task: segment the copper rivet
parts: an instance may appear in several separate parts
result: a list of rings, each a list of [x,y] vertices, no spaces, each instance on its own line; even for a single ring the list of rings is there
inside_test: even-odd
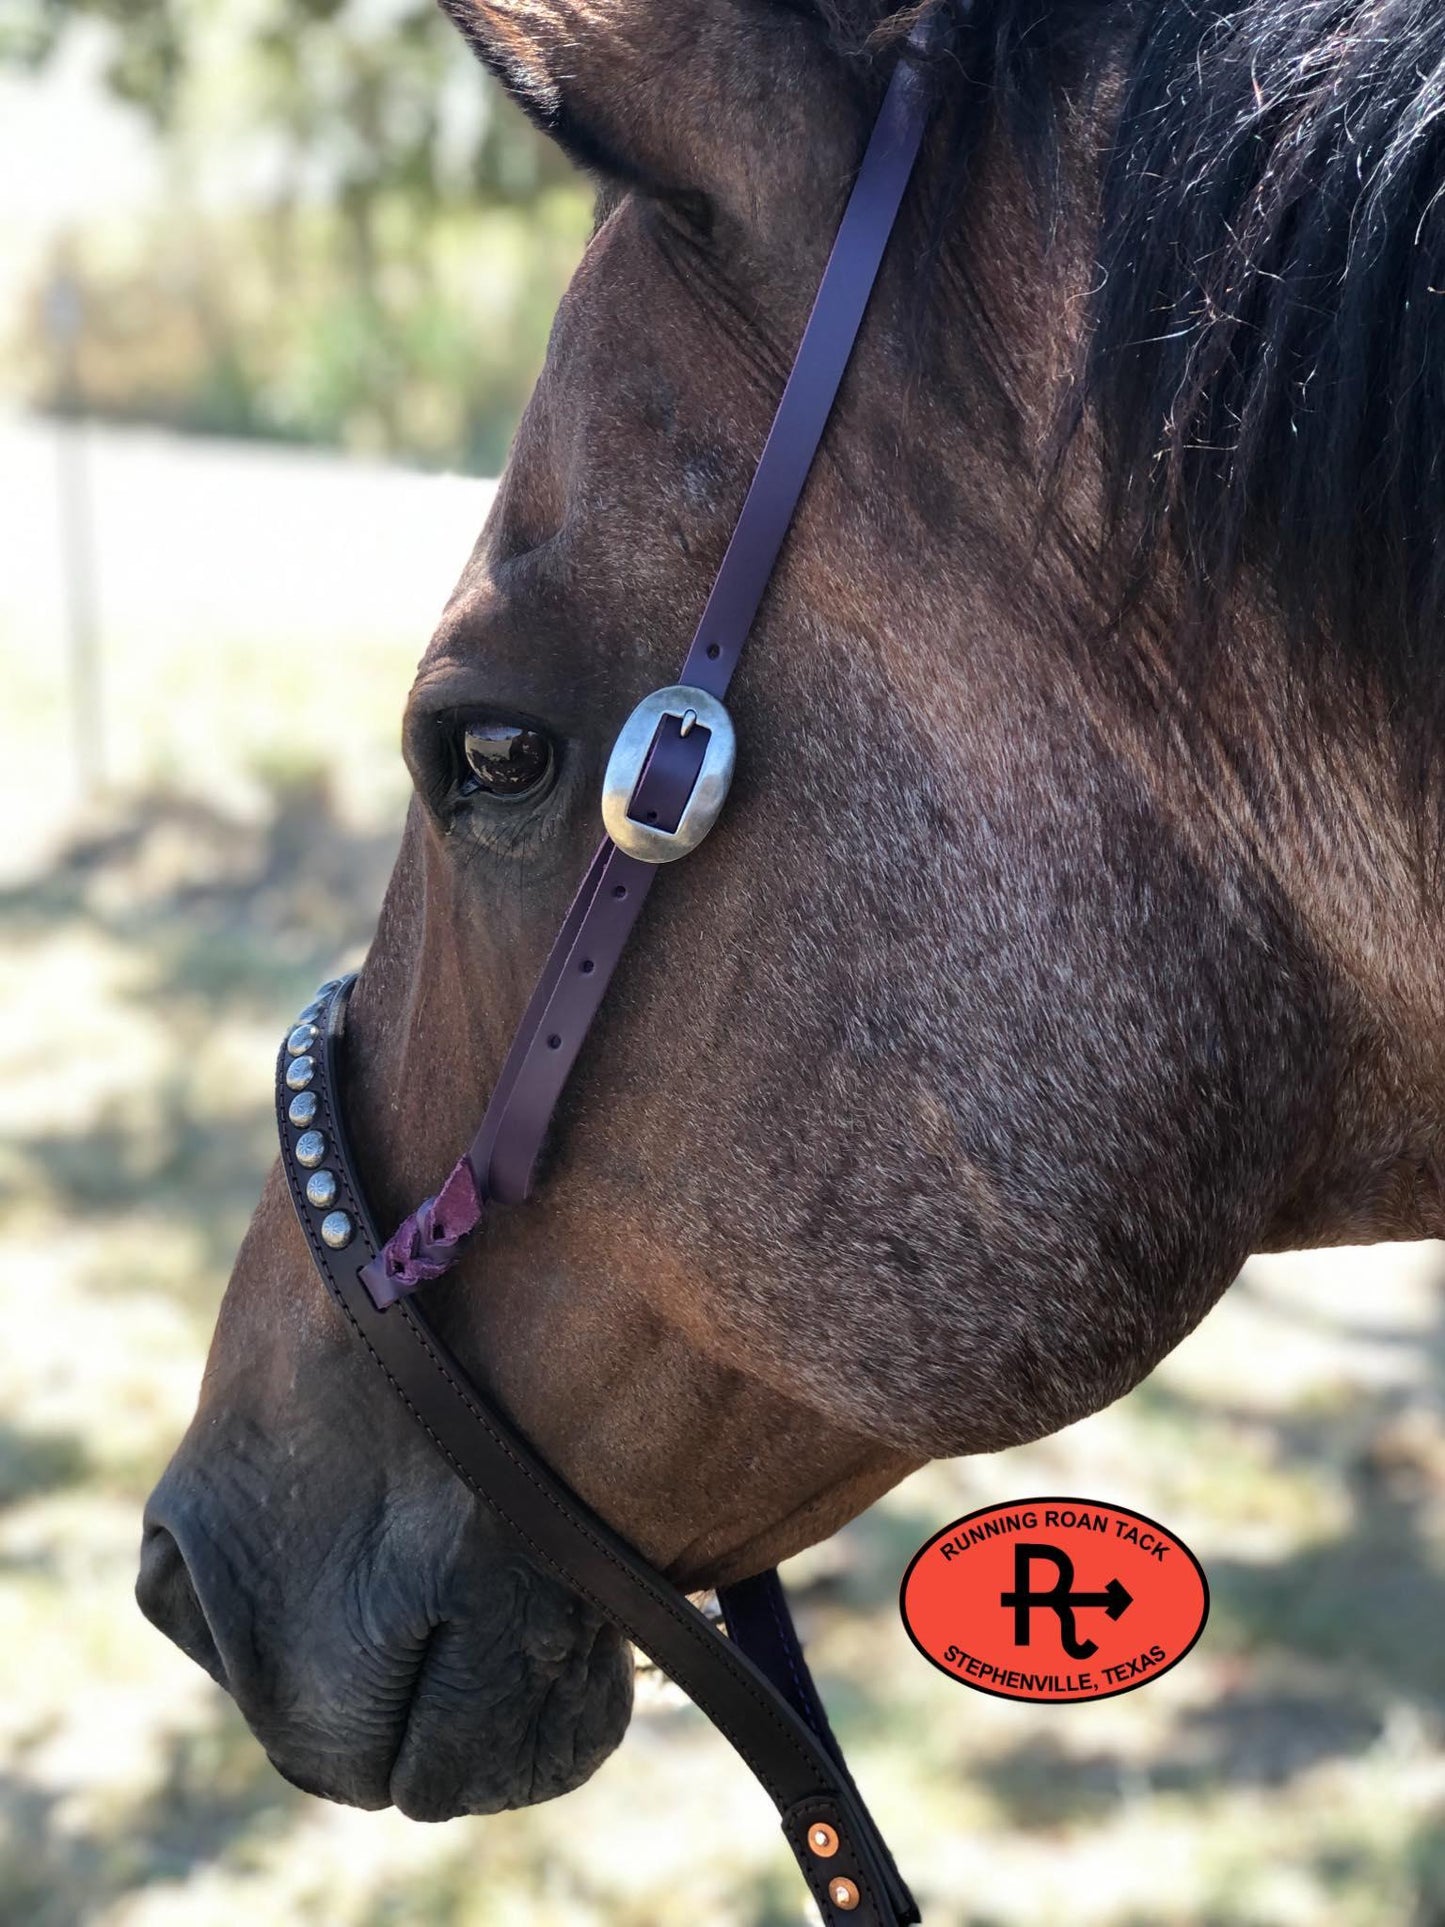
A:
[[[818,1857],[827,1858],[831,1857],[837,1852],[839,1844],[838,1835],[832,1827],[824,1823],[817,1823],[810,1827],[808,1834],[808,1843],[813,1853]]]
[[[837,1878],[829,1883],[829,1894],[834,1905],[843,1911],[851,1911],[857,1908],[860,1898],[858,1889],[852,1881],[842,1878]]]

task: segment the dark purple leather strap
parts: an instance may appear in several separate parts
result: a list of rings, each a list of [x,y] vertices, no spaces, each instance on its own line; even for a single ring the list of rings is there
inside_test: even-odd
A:
[[[791,1705],[846,1776],[847,1767],[803,1653],[777,1569],[771,1569],[742,1581],[718,1588],[717,1595],[727,1632],[782,1697]]]
[[[750,488],[682,669],[680,682],[724,697],[788,532],[851,355],[920,147],[929,112],[924,79],[906,55],[896,68],[852,191],[793,366]],[[488,1199],[511,1204],[526,1198],[549,1122],[647,896],[656,870],[603,840],[559,934],[525,1011],[476,1137],[438,1194],[405,1220],[363,1275],[379,1310],[449,1269],[476,1227]],[[676,820],[697,775],[696,745],[663,728],[659,732],[630,807],[635,819]]]
[[[727,1640],[560,1481],[463,1371],[406,1293],[447,1269],[480,1219],[486,1197],[514,1203],[526,1197],[549,1120],[657,872],[604,839],[563,924],[515,1035],[477,1136],[446,1182],[379,1251],[338,1102],[338,1074],[349,982],[324,985],[283,1046],[277,1072],[277,1112],[286,1181],[316,1267],[343,1314],[404,1403],[456,1472],[513,1531],[533,1559],[552,1569],[656,1659],[733,1744],[777,1804],[785,1833],[827,1927],[908,1927],[917,1909],[849,1775],[809,1674],[775,1572],[721,1590]],[[683,683],[719,700],[725,693],[785,538],[841,382],[922,138],[928,111],[922,79],[905,56],[893,76],[767,443],[683,669]],[[662,716],[626,810],[638,821],[674,829],[698,780],[705,730]]]
[[[896,219],[916,163],[929,113],[925,79],[906,55],[896,69],[859,170],[784,391],[745,503],[677,681],[724,697],[790,527],[854,347]]]

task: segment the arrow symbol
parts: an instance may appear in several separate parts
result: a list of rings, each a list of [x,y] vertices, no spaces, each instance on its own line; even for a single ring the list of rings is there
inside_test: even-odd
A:
[[[1118,1578],[1113,1578],[1104,1590],[1097,1592],[1070,1592],[1067,1596],[1067,1603],[1074,1608],[1089,1607],[1100,1607],[1112,1621],[1117,1621],[1133,1602],[1133,1597]]]

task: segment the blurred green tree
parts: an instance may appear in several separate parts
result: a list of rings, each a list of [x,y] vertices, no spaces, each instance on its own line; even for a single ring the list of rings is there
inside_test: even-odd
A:
[[[494,469],[541,357],[548,319],[586,233],[588,197],[557,154],[512,108],[429,0],[9,0],[0,29],[0,61],[42,71],[84,21],[99,22],[108,37],[107,86],[146,115],[171,163],[169,203],[131,247],[67,236],[67,258],[87,294],[92,324],[72,371],[82,403],[97,411],[219,431],[330,441],[433,461]],[[31,353],[30,400],[55,402],[41,351]],[[231,183],[220,195],[195,188],[221,175]],[[39,294],[29,325],[38,344]]]

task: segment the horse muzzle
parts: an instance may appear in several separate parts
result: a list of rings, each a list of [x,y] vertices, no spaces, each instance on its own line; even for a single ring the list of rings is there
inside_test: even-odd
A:
[[[341,1542],[355,1544],[357,1557],[341,1557],[336,1537],[312,1539],[313,1565],[292,1550],[278,1587],[275,1564],[248,1574],[250,1530],[210,1514],[215,1493],[198,1499],[174,1465],[148,1506],[137,1600],[146,1617],[230,1693],[279,1773],[304,1791],[366,1809],[394,1805],[411,1819],[432,1821],[532,1805],[580,1786],[618,1744],[631,1717],[631,1652],[618,1632],[576,1596],[477,1530],[459,1559],[438,1576],[418,1557],[405,1523],[349,1521]]]

